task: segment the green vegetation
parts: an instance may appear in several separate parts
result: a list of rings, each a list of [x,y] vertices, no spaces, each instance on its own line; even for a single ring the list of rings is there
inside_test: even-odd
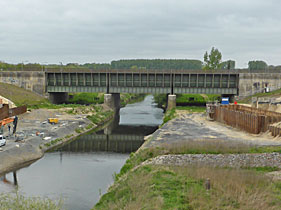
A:
[[[186,110],[190,112],[204,112],[206,111],[206,107],[198,106],[178,106],[177,105],[176,110]]]
[[[49,142],[44,144],[44,146],[51,147],[49,146],[55,145],[59,142],[63,140],[62,138],[58,138],[56,139],[55,139]]]
[[[1,96],[2,96],[12,101],[18,106],[27,105],[28,107],[38,105],[44,105],[49,104],[48,100],[41,96],[31,91],[26,90],[22,88],[9,84],[4,83],[0,83],[0,90]]]
[[[159,70],[180,69],[202,69],[202,62],[199,60],[178,59],[133,59],[131,60],[124,60],[112,61],[111,64],[111,68],[114,69],[155,69]]]
[[[102,104],[104,101],[104,94],[102,93],[77,93],[73,94],[69,94],[69,103],[78,104]]]
[[[102,64],[94,63],[86,63],[78,66],[82,67],[80,66],[95,70],[98,70],[111,69],[111,65],[107,63],[100,63]]]
[[[206,102],[220,100],[220,95],[214,94],[177,94],[176,97],[176,102],[177,106],[205,106]],[[166,106],[167,98],[166,94],[156,94],[155,96],[154,94],[154,99],[155,103],[157,103],[159,107],[164,107]]]
[[[77,128],[76,127],[75,132],[79,134],[83,132],[84,128]]]
[[[258,61],[249,61],[248,64],[248,69],[251,70],[266,70],[267,68],[268,67],[266,62],[257,60]]]
[[[140,150],[138,153],[131,153],[130,158],[128,159],[118,175],[116,175],[116,181],[127,172],[141,163],[151,158],[156,157],[160,155],[173,154],[228,154],[259,153],[269,153],[276,152],[281,153],[281,146],[261,146],[259,147],[241,143],[231,142],[227,142],[223,140],[209,141],[210,142],[205,141],[201,141],[195,140],[197,141],[191,141],[172,144],[166,144],[161,147],[149,148]]]
[[[243,103],[250,104],[252,100],[253,97],[265,97],[280,96],[281,94],[281,89],[277,89],[279,90],[275,90],[268,93],[258,93],[251,96],[249,96],[243,99],[238,101],[238,103]]]
[[[210,54],[206,51],[204,55],[204,64],[203,69],[206,70],[214,70],[218,69],[225,70],[235,69],[235,61],[231,60],[229,60],[222,62],[222,56],[221,52],[213,47],[210,52]]]
[[[226,60],[228,61],[224,61],[220,63],[220,69],[225,70],[231,70],[235,69],[235,61],[231,60]]]
[[[3,62],[0,61],[0,70],[3,71],[19,71],[24,70],[37,71],[41,71],[43,70],[43,66],[39,64],[34,63],[33,65],[32,63],[26,64],[22,63],[16,64],[10,64]]]
[[[177,105],[191,105],[193,104],[205,106],[206,102],[219,100],[220,96],[221,95],[213,94],[178,94],[176,100]]]
[[[208,54],[207,50],[204,55],[204,65],[203,69],[206,70],[211,70],[218,69],[220,68],[220,64],[221,62],[222,56],[221,52],[217,49],[214,48],[214,46],[211,50],[210,54]]]
[[[6,210],[10,209],[17,210],[25,210],[29,209],[44,210],[57,210],[62,209],[62,203],[61,201],[55,202],[50,199],[32,198],[25,198],[24,196],[17,194],[18,195],[0,194],[0,201],[1,199],[0,208],[2,210]]]
[[[110,63],[87,63],[83,64],[73,63],[69,63],[65,65],[59,64],[53,64],[43,65],[36,63],[30,63],[26,64],[22,63],[14,64],[5,63],[0,61],[0,71],[42,71],[50,69],[62,69],[65,71],[73,69],[78,70],[90,69],[95,70],[124,69],[155,69],[159,70],[180,69],[188,70],[190,69],[194,70],[209,69],[221,69],[226,70],[231,69],[235,69],[235,61],[233,60],[221,61],[221,54],[218,50],[213,47],[209,55],[207,51],[204,55],[204,66],[201,60],[183,59],[137,59],[121,60],[113,61]],[[272,70],[281,70],[281,66],[267,65],[265,61],[249,61],[248,66],[248,70],[263,70],[267,69]]]
[[[280,209],[281,201],[281,182],[274,183],[260,174],[255,173],[254,171],[244,170],[228,169],[210,168],[206,167],[202,168],[190,167],[164,166],[142,165],[134,170],[130,171],[110,188],[108,193],[104,195],[96,205],[94,209],[258,209],[262,207],[264,209]],[[207,190],[205,186],[206,179],[210,179],[211,189]]]
[[[279,209],[281,202],[281,182],[273,182],[269,179],[265,177],[263,173],[277,170],[277,168],[271,167],[262,167],[241,169],[197,167],[189,167],[142,165],[143,162],[159,155],[172,154],[223,154],[281,152],[281,147],[257,147],[246,144],[234,142],[216,141],[209,142],[197,141],[169,144],[160,147],[143,149],[131,154],[130,157],[120,171],[120,173],[115,175],[115,183],[96,205],[93,209],[210,209],[214,208],[223,209],[255,209],[262,206],[266,209]],[[205,182],[209,178],[211,182],[211,190],[206,190]]]
[[[247,167],[243,169],[245,169],[252,170],[263,173],[271,172],[275,171],[279,171],[281,169],[276,167],[271,167],[265,166],[267,167],[255,167],[251,168]]]
[[[98,125],[104,122],[108,119],[112,117],[114,113],[113,111],[104,111],[102,110],[92,115],[87,117],[90,120],[95,124]]]
[[[127,104],[135,103],[141,101],[145,98],[146,94],[135,94],[123,93],[121,94],[120,95],[120,100],[121,106],[125,106]]]
[[[166,111],[165,116],[164,114],[163,122],[161,126],[162,126],[166,123],[172,119],[176,117],[176,112],[174,107],[173,109]]]

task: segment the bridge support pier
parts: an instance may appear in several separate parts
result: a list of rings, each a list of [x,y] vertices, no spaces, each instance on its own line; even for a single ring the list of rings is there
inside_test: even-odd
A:
[[[176,95],[170,95],[172,94],[168,95],[167,111],[168,110],[170,110],[176,107]]]
[[[109,107],[115,111],[120,109],[120,93],[113,93],[111,94],[105,94],[104,97],[104,104],[105,104]]]
[[[52,92],[50,93],[49,94],[49,99],[51,103],[56,104],[60,104],[64,103],[68,101],[69,97],[68,93],[64,92]]]

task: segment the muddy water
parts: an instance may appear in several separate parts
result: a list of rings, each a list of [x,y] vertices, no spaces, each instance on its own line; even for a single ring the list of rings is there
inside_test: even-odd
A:
[[[148,96],[141,102],[128,105],[120,110],[120,114],[116,116],[114,121],[103,130],[97,132],[82,136],[78,139],[60,148],[56,151],[48,153],[41,159],[30,166],[22,169],[16,172],[16,177],[11,173],[0,179],[0,193],[17,192],[21,193],[28,197],[33,196],[47,197],[55,200],[61,198],[64,202],[64,208],[72,210],[82,210],[91,209],[103,193],[105,193],[109,185],[113,183],[113,175],[119,171],[124,164],[130,153],[138,149],[142,145],[144,136],[149,134],[156,130],[158,125],[162,123],[163,111],[154,104],[152,96]]]

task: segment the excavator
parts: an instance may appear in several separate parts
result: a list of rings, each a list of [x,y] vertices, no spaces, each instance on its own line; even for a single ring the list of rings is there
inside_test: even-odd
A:
[[[6,118],[2,120],[0,120],[0,126],[3,126],[13,122],[14,120],[14,118],[8,117],[10,118]]]

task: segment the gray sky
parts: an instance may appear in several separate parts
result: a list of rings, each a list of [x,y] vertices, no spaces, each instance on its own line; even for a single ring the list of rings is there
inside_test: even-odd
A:
[[[276,65],[281,64],[281,0],[275,0],[0,0],[0,60],[12,63],[29,62],[45,63],[94,62],[108,62],[119,59],[144,58],[182,58],[203,60],[203,54],[214,46],[222,52],[223,60],[234,59],[237,67],[247,67],[248,60],[263,60],[270,64]]]

